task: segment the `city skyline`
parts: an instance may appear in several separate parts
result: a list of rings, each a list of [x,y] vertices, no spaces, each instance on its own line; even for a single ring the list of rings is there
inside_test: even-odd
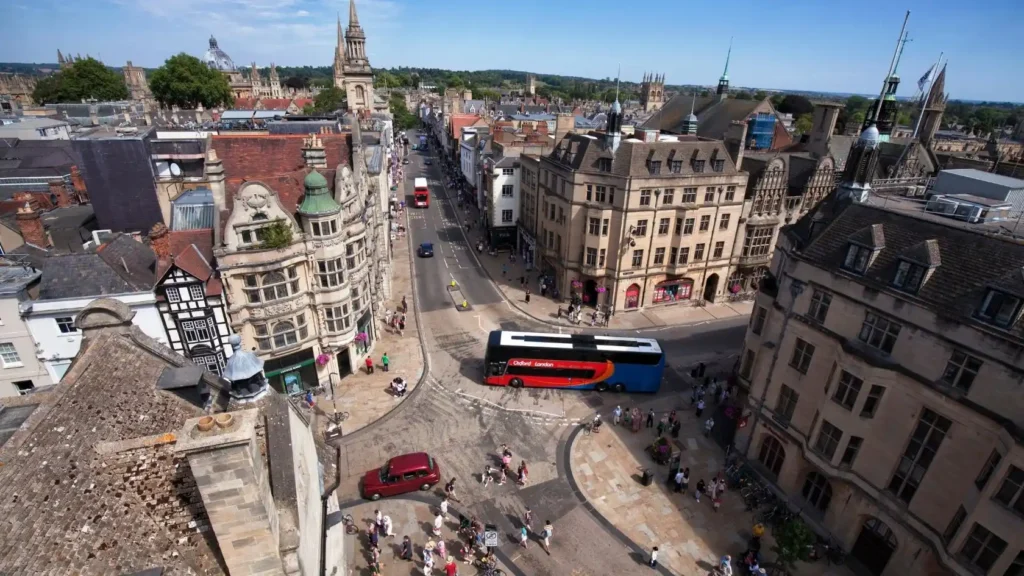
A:
[[[367,53],[374,68],[389,68],[402,66],[456,70],[504,69],[595,78],[611,77],[621,63],[623,80],[637,82],[648,69],[665,74],[668,85],[714,85],[722,72],[730,37],[735,39],[729,74],[732,85],[774,89],[869,94],[879,90],[905,8],[912,10],[908,43],[898,70],[903,79],[899,96],[915,96],[917,80],[943,51],[951,66],[946,88],[953,99],[1018,102],[1024,86],[1024,66],[1016,59],[1011,32],[1024,24],[1024,11],[1006,0],[968,9],[952,2],[927,3],[917,0],[898,6],[871,0],[853,7],[837,4],[824,11],[801,0],[762,14],[752,1],[740,0],[725,7],[701,0],[682,9],[664,0],[652,0],[642,14],[606,0],[583,4],[549,6],[530,0],[517,4],[518,18],[461,0],[422,4],[399,0],[358,0],[360,21],[367,34]],[[118,0],[90,2],[80,17],[56,20],[47,18],[58,6],[51,0],[29,3],[17,0],[10,11],[14,24],[0,47],[0,60],[22,62],[54,62],[57,49],[94,56],[115,67],[128,60],[151,69],[178,52],[202,56],[211,33],[240,68],[255,62],[261,66],[329,66],[332,62],[337,13],[347,20],[347,3],[312,0],[167,0]],[[707,17],[712,14],[752,14],[749,19]],[[610,34],[594,33],[606,25],[617,27]],[[698,14],[699,23],[691,23],[686,14]],[[679,16],[664,18],[650,16],[660,12]]]

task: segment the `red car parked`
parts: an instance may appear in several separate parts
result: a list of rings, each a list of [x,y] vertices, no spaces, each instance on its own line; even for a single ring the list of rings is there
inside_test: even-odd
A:
[[[377,500],[383,496],[393,496],[419,490],[425,491],[440,481],[441,477],[439,467],[435,460],[426,453],[420,452],[393,457],[384,466],[366,473],[362,483],[362,491],[363,497],[372,500]]]

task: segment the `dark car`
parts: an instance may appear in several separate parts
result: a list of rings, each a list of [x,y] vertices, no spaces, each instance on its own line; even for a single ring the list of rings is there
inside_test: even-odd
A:
[[[422,243],[419,247],[418,252],[419,257],[433,257],[434,253],[432,243]]]
[[[384,466],[366,473],[362,483],[362,494],[365,499],[376,500],[384,496],[392,496],[420,490],[426,491],[439,482],[441,478],[439,467],[435,460],[426,453],[420,452],[393,457]]]

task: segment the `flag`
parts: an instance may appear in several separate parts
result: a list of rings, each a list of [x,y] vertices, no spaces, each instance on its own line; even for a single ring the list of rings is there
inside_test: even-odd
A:
[[[925,87],[932,79],[935,68],[934,63],[919,80],[918,83],[918,87],[920,91],[923,91]]]

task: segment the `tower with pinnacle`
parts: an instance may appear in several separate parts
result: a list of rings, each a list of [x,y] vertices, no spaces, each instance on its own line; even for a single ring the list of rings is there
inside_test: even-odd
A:
[[[640,97],[641,105],[646,112],[651,112],[659,109],[663,106],[665,101],[664,88],[664,75],[660,75],[651,73],[645,73],[641,86]]]
[[[926,145],[930,145],[936,133],[940,128],[948,97],[945,90],[946,65],[943,66],[932,85],[926,97],[919,133],[919,140]]]
[[[342,40],[340,17],[338,23],[338,46],[335,53],[334,74],[334,85],[344,90],[347,96],[348,108],[353,111],[373,110],[374,99],[373,90],[373,72],[367,57],[365,48],[366,36],[359,23],[354,0],[349,1],[349,23]]]
[[[724,99],[728,96],[729,88],[728,69],[731,56],[732,40],[731,38],[723,73],[718,82],[717,93],[720,99]]]

